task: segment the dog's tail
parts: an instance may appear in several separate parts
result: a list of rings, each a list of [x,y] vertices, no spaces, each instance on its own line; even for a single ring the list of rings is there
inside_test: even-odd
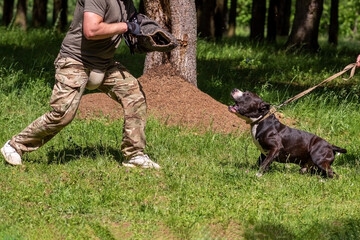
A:
[[[334,145],[332,145],[332,147],[334,154],[340,155],[340,153],[347,153],[347,150]]]

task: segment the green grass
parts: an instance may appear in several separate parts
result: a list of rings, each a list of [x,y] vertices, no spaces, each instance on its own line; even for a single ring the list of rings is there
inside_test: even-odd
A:
[[[120,152],[122,121],[102,118],[92,121],[76,119],[51,141],[37,151],[24,155],[24,167],[12,167],[4,164],[0,166],[0,239],[360,239],[360,215],[359,200],[360,196],[359,105],[359,74],[355,78],[347,82],[338,79],[281,109],[286,117],[292,119],[297,128],[312,132],[348,150],[348,154],[338,156],[333,166],[341,178],[329,180],[307,175],[299,175],[296,165],[274,164],[272,170],[261,178],[254,177],[257,170],[256,161],[259,154],[248,132],[225,135],[211,132],[200,134],[195,130],[161,125],[156,119],[150,117],[146,130],[148,143],[147,153],[163,166],[161,171],[133,169],[126,169],[120,166],[122,156]],[[272,104],[278,104],[297,93],[310,87],[337,72],[356,59],[360,43],[344,41],[335,49],[323,43],[323,50],[317,54],[301,53],[288,53],[272,45],[255,45],[240,37],[218,43],[199,41],[198,50],[198,87],[226,105],[231,103],[229,92],[234,87],[255,92]],[[0,136],[1,144],[24,128],[33,120],[49,109],[48,103],[54,79],[53,63],[63,38],[45,30],[33,30],[25,34],[20,31],[0,28]],[[141,76],[144,55],[130,56],[127,48],[122,46],[115,56],[137,76]]]

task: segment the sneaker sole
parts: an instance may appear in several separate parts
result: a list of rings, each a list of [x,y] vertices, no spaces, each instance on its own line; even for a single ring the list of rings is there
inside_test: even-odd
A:
[[[124,163],[123,161],[122,165],[125,167],[131,168],[135,168],[138,167],[144,169],[160,169],[160,166],[159,168],[155,168],[157,167],[146,165],[148,166],[144,165],[146,166],[142,165],[137,165],[130,163]]]
[[[3,149],[4,148],[1,148],[1,152],[6,162],[7,163],[11,165],[16,166],[23,165],[21,163],[19,164],[11,162],[7,160],[6,155]]]
[[[136,168],[137,166],[133,164],[129,163],[126,163],[122,162],[122,165],[125,167],[132,168]]]

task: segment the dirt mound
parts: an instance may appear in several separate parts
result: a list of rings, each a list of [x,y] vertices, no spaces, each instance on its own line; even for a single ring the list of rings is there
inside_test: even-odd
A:
[[[243,131],[249,128],[244,121],[227,111],[227,106],[217,101],[180,77],[171,68],[171,66],[162,66],[146,73],[138,79],[141,83],[146,96],[148,107],[148,113],[168,125],[179,125],[198,129],[202,131],[211,130],[215,132],[228,133],[238,130]],[[123,115],[121,105],[116,102],[103,93],[92,93],[83,96],[79,109],[79,118],[92,118],[101,115],[107,116],[112,119],[121,118]]]

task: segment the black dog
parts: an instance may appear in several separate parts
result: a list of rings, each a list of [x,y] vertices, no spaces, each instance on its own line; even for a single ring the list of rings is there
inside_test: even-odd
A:
[[[253,93],[247,91],[243,92],[237,89],[231,91],[231,95],[235,102],[235,105],[229,107],[229,111],[236,114],[241,118],[247,121],[251,126],[251,132],[253,137],[253,141],[261,152],[259,159],[260,170],[257,176],[261,176],[264,172],[268,170],[270,164],[274,161],[285,163],[295,163],[301,165],[300,173],[304,173],[311,169],[312,173],[317,172],[326,177],[333,178],[335,174],[331,168],[334,158],[335,152],[342,153],[347,153],[346,149],[341,148],[333,145],[321,138],[313,134],[286,126],[278,121],[274,114],[270,113],[270,104],[263,101],[260,97]]]

